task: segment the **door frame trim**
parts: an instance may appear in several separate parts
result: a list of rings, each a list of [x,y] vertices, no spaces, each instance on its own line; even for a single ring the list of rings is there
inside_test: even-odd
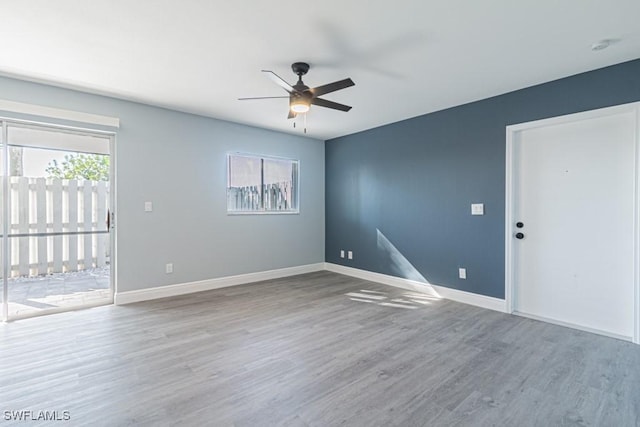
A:
[[[47,130],[93,136],[100,136],[109,140],[110,173],[109,204],[111,213],[116,213],[116,143],[117,129],[111,130],[97,129],[61,124],[55,122],[28,120],[0,114],[0,150],[4,150],[8,143],[8,125]],[[110,238],[110,297],[107,302],[91,303],[77,307],[70,308],[49,309],[42,312],[37,312],[26,315],[13,316],[10,320],[15,320],[70,311],[104,305],[113,304],[117,287],[117,262],[116,258],[117,240],[115,222],[112,222],[109,232]],[[9,321],[8,304],[8,289],[4,284],[4,277],[8,277],[8,271],[5,267],[4,258],[0,262],[0,269],[4,269],[0,283],[0,323]],[[2,219],[4,229],[9,230],[8,205],[1,201],[3,212]],[[5,256],[9,251],[8,239],[1,237],[0,242],[0,249]],[[8,168],[8,156],[2,156],[4,164],[0,166],[0,178]],[[3,197],[8,197],[8,180],[3,180]],[[0,107],[4,105],[0,98]]]
[[[634,137],[634,174],[635,178],[634,187],[634,223],[633,227],[634,239],[634,333],[631,339],[635,344],[640,344],[640,170],[640,102],[630,103],[528,122],[506,126],[505,205],[505,306],[507,313],[514,314],[515,272],[515,247],[512,235],[514,231],[515,191],[516,186],[515,181],[517,167],[514,146],[521,131],[561,124],[632,112],[635,114],[635,121],[636,131]]]
[[[114,132],[109,135],[110,143],[110,151],[109,155],[110,167],[110,197],[108,214],[110,217],[109,225],[110,247],[110,288],[111,292],[110,299],[110,303],[114,305],[115,299],[115,295],[118,289],[117,282],[117,270],[118,266],[117,257],[117,226],[116,222],[117,216],[117,176],[116,172],[117,168],[116,160],[117,142],[117,134]]]

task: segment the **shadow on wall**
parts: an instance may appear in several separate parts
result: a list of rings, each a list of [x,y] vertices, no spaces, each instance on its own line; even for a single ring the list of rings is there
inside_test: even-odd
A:
[[[377,246],[379,254],[385,262],[387,262],[391,272],[395,276],[409,280],[420,286],[421,291],[439,298],[440,296],[430,283],[407,259],[387,238],[379,229],[376,229],[377,233]]]

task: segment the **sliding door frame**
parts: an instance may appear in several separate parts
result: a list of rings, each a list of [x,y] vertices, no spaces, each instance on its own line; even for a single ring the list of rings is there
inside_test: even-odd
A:
[[[116,183],[116,167],[115,163],[116,133],[111,131],[63,125],[38,121],[24,120],[0,116],[1,134],[0,138],[2,154],[2,165],[0,165],[0,175],[3,187],[2,198],[2,218],[3,232],[0,238],[1,255],[2,280],[0,284],[2,295],[2,304],[0,312],[0,321],[14,320],[23,317],[31,317],[85,308],[95,305],[113,304],[116,287],[116,229],[115,225]],[[110,257],[109,264],[109,297],[108,301],[95,304],[89,304],[71,308],[60,307],[24,316],[17,316],[10,319],[8,311],[9,295],[8,288],[10,240],[9,232],[10,228],[9,213],[9,151],[8,130],[9,125],[23,128],[68,133],[79,135],[106,138],[109,142],[109,224],[108,228]]]

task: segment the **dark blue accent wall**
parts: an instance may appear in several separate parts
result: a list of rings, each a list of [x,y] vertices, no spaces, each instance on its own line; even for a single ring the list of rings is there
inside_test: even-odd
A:
[[[433,284],[504,299],[505,168],[506,126],[514,124],[632,102],[640,101],[640,59],[570,77],[328,141],[325,148],[326,162],[326,261],[369,271],[418,280],[422,278]],[[470,216],[470,203],[485,203],[485,216]],[[354,260],[339,258],[341,249],[354,251]],[[466,267],[468,278],[464,280],[458,278],[458,267]]]

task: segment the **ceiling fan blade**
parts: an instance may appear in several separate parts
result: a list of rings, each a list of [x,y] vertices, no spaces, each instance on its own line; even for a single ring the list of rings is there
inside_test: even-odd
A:
[[[238,98],[238,100],[249,100],[268,99],[272,99],[289,98],[289,96],[267,96],[265,97],[252,97]]]
[[[289,84],[284,80],[272,71],[268,70],[262,70],[262,72],[266,74],[271,80],[283,88],[288,92],[291,93],[291,92],[295,92],[295,89]]]
[[[314,98],[311,100],[311,104],[347,112],[348,111],[353,107],[349,106],[331,101],[319,98]]]
[[[289,109],[289,113],[287,118],[289,119],[296,118],[297,114],[294,112],[290,110]]]
[[[353,86],[356,84],[349,78],[342,80],[331,83],[313,88],[310,89],[310,92],[315,96],[321,96],[328,93],[343,89],[349,87]]]

